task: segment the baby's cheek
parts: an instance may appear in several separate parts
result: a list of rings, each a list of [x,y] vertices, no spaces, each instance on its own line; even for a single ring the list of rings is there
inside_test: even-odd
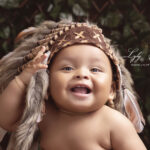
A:
[[[64,81],[60,75],[54,74],[50,77],[50,86],[51,92],[56,92],[54,93],[59,92],[59,90],[63,88],[64,84],[63,81],[64,83]]]
[[[53,90],[57,88],[57,85],[56,81],[57,81],[55,77],[55,76],[52,75],[49,79],[49,85],[51,93],[53,92]]]
[[[109,75],[103,75],[105,76],[101,76],[97,78],[96,78],[95,82],[97,83],[99,87],[110,87],[111,85],[111,79],[112,81],[111,77],[107,76]]]
[[[104,78],[99,78],[95,83],[95,88],[94,88],[96,93],[99,95],[101,95],[101,98],[104,97],[102,98],[107,99],[107,97],[108,97],[111,90],[111,79],[110,78],[102,77]]]

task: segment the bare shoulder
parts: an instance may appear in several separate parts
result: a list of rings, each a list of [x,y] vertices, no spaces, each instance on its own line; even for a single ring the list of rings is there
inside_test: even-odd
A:
[[[118,111],[111,108],[105,105],[106,106],[102,106],[104,107],[100,110],[99,114],[100,112],[104,118],[105,116],[106,121],[111,122],[110,126],[111,124],[111,127],[114,123],[115,127],[117,125],[121,126],[120,125],[121,122],[122,124],[122,121],[129,122],[127,123],[131,122],[122,114]],[[118,121],[119,123],[119,124],[117,123]]]
[[[112,146],[114,150],[131,150],[135,149],[146,150],[146,148],[141,140],[138,135],[133,125],[129,119],[119,112],[106,106],[104,109],[105,115],[105,119],[106,117],[107,122],[110,126],[110,137],[112,142]]]
[[[118,111],[111,108],[107,106],[105,106],[104,109],[105,117],[107,120],[107,121],[111,123],[110,126],[111,124],[111,128],[112,130],[116,129],[112,127],[116,126],[114,127],[118,126],[116,127],[122,127],[122,125],[126,126],[126,125],[134,127],[133,126],[131,122],[130,122],[128,118]]]

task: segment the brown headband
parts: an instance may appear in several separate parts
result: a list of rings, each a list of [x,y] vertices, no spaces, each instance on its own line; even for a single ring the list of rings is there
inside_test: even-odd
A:
[[[25,62],[26,62],[34,58],[43,45],[44,46],[45,46],[47,51],[50,51],[51,53],[50,58],[49,56],[48,65],[50,62],[52,57],[60,50],[68,46],[70,46],[76,44],[88,44],[93,45],[101,49],[112,61],[116,67],[117,74],[117,85],[118,89],[120,87],[118,84],[120,83],[119,81],[120,77],[119,76],[119,72],[118,68],[119,62],[117,58],[113,53],[113,52],[110,47],[105,40],[104,36],[101,29],[94,25],[89,25],[85,23],[72,23],[70,24],[60,24],[55,28],[51,30],[50,34],[46,35],[45,38],[38,41],[39,46],[31,50],[31,51],[28,55],[24,57]],[[25,65],[24,65],[19,68],[18,67],[19,72],[23,70],[25,67]]]

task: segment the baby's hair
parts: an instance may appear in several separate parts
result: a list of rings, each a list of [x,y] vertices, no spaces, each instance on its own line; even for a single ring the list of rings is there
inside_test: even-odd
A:
[[[124,96],[127,100],[126,96],[128,93],[132,93],[136,95],[132,87],[133,81],[129,72],[125,67],[124,61],[114,46],[112,45],[110,40],[102,35],[102,30],[94,25],[90,24],[81,23],[73,23],[69,21],[54,22],[52,21],[46,21],[37,27],[30,28],[27,30],[20,33],[17,38],[16,41],[18,44],[17,48],[4,57],[0,61],[0,94],[6,88],[11,80],[15,78],[15,76],[19,74],[18,67],[21,72],[20,67],[27,63],[35,57],[37,53],[41,48],[42,46],[46,46],[46,50],[50,50],[50,46],[57,40],[58,36],[53,36],[54,40],[50,37],[54,30],[57,34],[57,30],[60,37],[65,34],[63,31],[69,32],[69,28],[71,30],[77,29],[84,28],[92,32],[92,30],[100,34],[103,45],[94,45],[102,48],[106,48],[110,47],[110,52],[105,52],[110,60],[112,68],[113,74],[113,78],[116,84],[116,96],[114,100],[115,109],[123,113],[128,117],[130,116],[125,109],[124,104]],[[23,115],[20,121],[20,124],[15,134],[15,137],[17,142],[15,150],[27,150],[31,147],[34,136],[36,131],[38,130],[37,125],[37,118],[41,115],[44,97],[48,89],[49,77],[50,74],[45,70],[41,70],[34,74],[34,75],[31,79],[26,91],[26,104]],[[55,58],[55,54],[59,53],[59,48],[54,45],[53,48],[55,48],[54,53],[51,57],[50,63]],[[93,45],[95,40],[90,37],[93,41]],[[84,42],[88,42],[85,39]],[[129,89],[132,92],[128,92]],[[87,43],[81,43],[84,44],[89,44]],[[141,131],[141,127],[139,131]],[[141,113],[140,116],[141,118]]]

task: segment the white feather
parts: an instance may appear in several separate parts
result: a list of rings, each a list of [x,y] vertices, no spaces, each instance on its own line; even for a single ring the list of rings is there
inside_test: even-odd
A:
[[[145,121],[143,117],[142,113],[138,104],[136,100],[136,98],[128,89],[124,89],[124,104],[125,110],[129,118],[132,122],[134,124],[135,128],[138,133],[142,132],[142,131],[144,127]]]

